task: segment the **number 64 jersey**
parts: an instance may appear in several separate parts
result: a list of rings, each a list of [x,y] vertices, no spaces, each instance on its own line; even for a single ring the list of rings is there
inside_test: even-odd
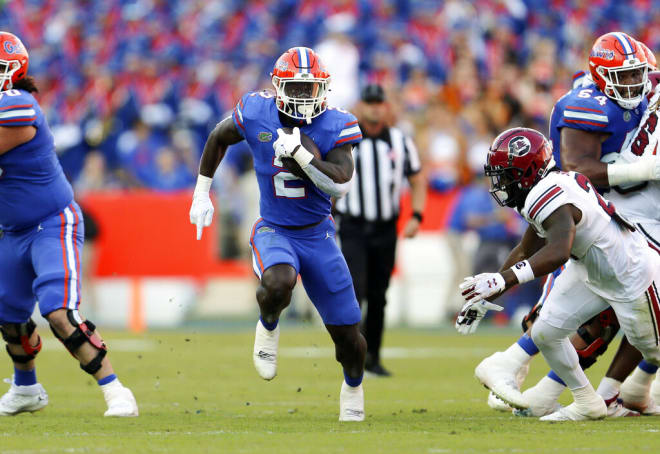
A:
[[[638,126],[647,106],[647,99],[643,100],[637,108],[630,110],[624,109],[600,91],[594,83],[578,87],[565,94],[555,105],[552,112],[550,122],[550,137],[553,147],[553,156],[557,164],[561,167],[560,146],[560,139],[561,129],[565,127],[595,133],[608,134],[607,138],[601,145],[601,158],[610,153],[619,153],[627,139],[634,132]]]
[[[275,159],[273,143],[278,137],[277,129],[286,126],[281,123],[273,94],[267,91],[247,93],[243,96],[232,112],[232,117],[238,131],[247,142],[253,155],[254,165],[260,191],[260,214],[265,221],[282,226],[302,226],[316,223],[330,215],[331,207],[330,196],[315,186],[311,181],[300,179],[283,167],[281,161]],[[329,151],[342,145],[360,143],[362,135],[356,119],[351,113],[343,110],[329,107],[309,124],[300,122],[299,129],[314,141],[324,159]]]
[[[575,236],[571,251],[571,259],[581,263],[586,268],[587,274],[585,284],[592,291],[605,299],[620,302],[631,301],[644,293],[651,283],[655,272],[660,266],[660,260],[657,254],[649,248],[644,237],[622,218],[618,214],[613,205],[598,194],[587,177],[577,172],[551,171],[548,175],[540,180],[528,193],[521,213],[541,238],[546,238],[547,233],[542,224],[556,210],[563,205],[572,205],[581,211],[581,219],[576,226]]]

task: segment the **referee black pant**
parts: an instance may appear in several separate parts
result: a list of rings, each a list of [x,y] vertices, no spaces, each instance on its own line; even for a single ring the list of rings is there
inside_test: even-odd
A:
[[[342,216],[339,228],[339,234],[341,241],[341,248],[348,265],[352,278],[357,299],[361,306],[365,299],[367,304],[366,316],[362,325],[362,330],[367,342],[367,351],[371,361],[377,364],[380,360],[379,354],[382,340],[384,325],[384,311],[386,303],[385,295],[389,284],[394,265],[397,237],[396,220],[388,221],[371,222],[356,218]]]

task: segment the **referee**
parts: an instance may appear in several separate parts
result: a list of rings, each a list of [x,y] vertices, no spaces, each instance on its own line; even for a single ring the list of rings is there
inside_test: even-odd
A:
[[[365,370],[381,377],[391,375],[380,363],[380,350],[384,326],[385,295],[394,268],[400,195],[404,176],[411,186],[413,215],[404,228],[404,236],[410,238],[417,234],[422,219],[426,196],[426,182],[421,172],[421,163],[413,142],[398,129],[387,124],[388,110],[383,89],[379,84],[366,85],[361,94],[363,109],[358,117],[364,140],[353,151],[355,173],[351,190],[335,204],[340,217],[339,232],[341,247],[351,273],[357,298],[361,305],[366,298],[367,308],[362,330],[368,343]]]

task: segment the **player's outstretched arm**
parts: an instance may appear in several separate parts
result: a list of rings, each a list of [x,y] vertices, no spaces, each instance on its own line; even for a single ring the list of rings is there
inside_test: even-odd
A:
[[[469,303],[500,296],[515,285],[527,282],[550,273],[554,271],[568,261],[575,235],[575,227],[581,217],[581,212],[571,205],[562,205],[549,216],[542,224],[547,233],[546,243],[535,252],[530,258],[525,252],[531,250],[541,244],[540,240],[535,240],[529,231],[526,234],[527,240],[516,247],[517,258],[528,259],[519,261],[509,268],[499,273],[484,273],[466,278],[460,286],[464,299]],[[512,261],[514,253],[512,252],[507,262]]]
[[[572,128],[565,127],[561,129],[560,149],[561,165],[563,170],[568,171],[576,171],[588,177],[595,186],[602,187],[606,187],[611,186],[608,177],[608,164],[604,163],[600,161],[602,142],[607,139],[608,134],[585,131]]]
[[[19,127],[0,127],[0,155],[1,155],[16,147],[33,139],[36,134],[36,128],[33,126],[21,126]]]
[[[197,183],[194,191],[192,205],[190,211],[190,222],[197,226],[197,240],[201,240],[203,228],[210,225],[213,218],[214,208],[209,196],[213,176],[217,168],[224,156],[228,146],[244,139],[239,133],[231,117],[227,117],[219,123],[215,127],[207,139],[200,162],[200,168]]]

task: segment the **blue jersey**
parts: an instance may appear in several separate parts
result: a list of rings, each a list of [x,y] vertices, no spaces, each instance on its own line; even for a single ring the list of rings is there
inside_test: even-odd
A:
[[[331,207],[330,196],[319,189],[310,181],[300,179],[288,171],[275,156],[273,145],[278,136],[277,129],[286,126],[281,123],[273,94],[267,91],[249,93],[244,95],[233,110],[232,117],[238,131],[247,142],[253,156],[254,165],[260,191],[260,214],[263,219],[273,224],[286,226],[314,224],[330,215]],[[324,113],[313,119],[310,124],[302,123],[298,128],[313,140],[324,159],[330,150],[342,145],[358,143],[362,138],[361,132],[356,119],[350,112],[329,107]]]
[[[578,86],[567,93],[554,105],[550,121],[550,139],[553,145],[553,155],[557,165],[561,168],[560,147],[560,137],[561,129],[565,127],[593,132],[610,134],[608,138],[601,144],[601,157],[607,154],[620,151],[628,135],[635,131],[647,106],[647,99],[643,100],[637,108],[629,110],[623,108],[602,93],[594,83],[583,86]]]
[[[7,231],[18,231],[37,225],[42,221],[64,210],[73,201],[73,191],[63,172],[55,153],[54,140],[43,113],[35,99],[30,93],[22,90],[7,90],[0,93],[0,127],[34,126],[37,130],[33,139],[10,150],[0,156],[0,226]]]

